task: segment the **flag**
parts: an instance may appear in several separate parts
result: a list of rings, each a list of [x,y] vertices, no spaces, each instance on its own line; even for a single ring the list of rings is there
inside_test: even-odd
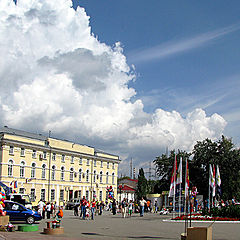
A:
[[[211,164],[209,166],[209,183],[210,187],[214,188],[213,187],[214,182],[213,177],[213,172]]]
[[[14,188],[17,188],[17,181],[14,181]]]
[[[180,158],[179,169],[178,168],[177,179],[177,183],[175,184],[179,184],[182,183],[182,158]]]
[[[216,194],[214,193],[216,193],[216,189],[215,178],[215,167],[213,164],[213,184],[212,195],[214,198]]]
[[[11,181],[10,186],[12,186],[13,181]]]
[[[219,188],[221,185],[221,181],[219,167],[217,164],[217,166],[216,169],[217,167],[216,174],[216,183]]]
[[[180,186],[182,182],[182,158],[180,158],[179,169],[178,167],[177,178],[176,182],[177,186],[177,190],[176,188],[177,193],[176,193],[178,197],[180,195],[180,191],[183,189],[180,189]]]
[[[221,196],[222,195],[221,188],[221,181],[219,167],[217,164],[216,177],[216,186],[218,195]]]
[[[185,182],[185,198],[189,197],[188,196],[189,184],[189,175],[188,162],[186,158],[186,167]]]
[[[174,167],[173,167],[171,179],[171,183],[169,193],[169,197],[175,196],[174,195],[175,193],[176,179],[177,163],[176,154],[175,156]]]

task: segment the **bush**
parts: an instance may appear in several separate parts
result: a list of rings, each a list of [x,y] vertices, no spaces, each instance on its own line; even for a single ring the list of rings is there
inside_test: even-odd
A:
[[[220,209],[218,208],[212,208],[210,212],[210,213],[206,211],[203,211],[203,215],[209,215],[215,217],[221,217],[236,218],[240,218],[240,206],[238,205],[231,205],[227,207],[221,207]]]

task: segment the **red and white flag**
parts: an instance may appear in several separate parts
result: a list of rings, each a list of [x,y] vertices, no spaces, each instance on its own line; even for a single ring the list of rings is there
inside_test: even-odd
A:
[[[175,154],[175,156],[174,167],[173,167],[171,179],[171,183],[169,193],[169,197],[173,197],[175,192],[176,180],[177,164],[177,159]]]
[[[186,165],[185,180],[185,198],[189,197],[188,196],[189,184],[189,173],[188,162],[186,158]]]

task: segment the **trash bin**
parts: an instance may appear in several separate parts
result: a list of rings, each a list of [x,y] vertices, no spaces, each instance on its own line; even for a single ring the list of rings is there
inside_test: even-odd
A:
[[[212,227],[190,227],[188,228],[187,229],[187,238],[185,239],[190,240],[212,240]]]

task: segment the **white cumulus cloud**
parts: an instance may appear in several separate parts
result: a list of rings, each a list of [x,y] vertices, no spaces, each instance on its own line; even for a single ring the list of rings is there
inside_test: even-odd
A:
[[[129,82],[135,80],[134,71],[128,66],[120,43],[116,43],[114,48],[99,42],[96,37],[92,34],[88,16],[83,8],[78,7],[77,11],[73,10],[71,1],[59,0],[57,5],[54,1],[43,0],[19,1],[16,6],[11,0],[0,1],[0,49],[1,53],[0,64],[0,123],[15,128],[36,132],[45,132],[51,130],[54,135],[63,138],[94,146],[120,155],[123,160],[133,156],[135,164],[139,167],[152,160],[166,148],[178,148],[190,151],[196,141],[207,137],[215,139],[221,135],[226,124],[225,120],[217,114],[208,117],[202,109],[197,109],[190,113],[184,118],[177,111],[168,112],[159,108],[152,114],[144,112],[144,106],[141,99],[134,100],[136,96],[136,90],[129,87]],[[123,161],[122,168],[127,170],[127,161]]]

